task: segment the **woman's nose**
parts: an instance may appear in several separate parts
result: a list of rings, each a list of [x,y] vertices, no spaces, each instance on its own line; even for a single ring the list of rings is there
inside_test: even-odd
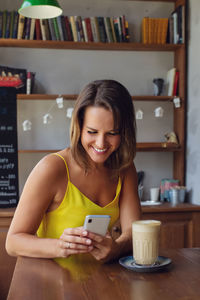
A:
[[[105,136],[103,135],[99,135],[97,138],[96,142],[96,146],[100,149],[103,149],[105,145],[106,141],[105,140]]]

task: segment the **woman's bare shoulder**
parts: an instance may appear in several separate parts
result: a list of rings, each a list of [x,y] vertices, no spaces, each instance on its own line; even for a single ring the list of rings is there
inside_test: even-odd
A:
[[[38,176],[47,176],[49,179],[53,177],[53,178],[57,178],[61,176],[63,176],[64,173],[66,173],[66,167],[64,162],[63,159],[54,153],[55,154],[49,154],[43,157],[37,164],[32,171],[32,175],[34,175],[38,174]],[[66,161],[67,159],[67,157],[63,155],[62,156]],[[62,151],[58,153],[58,154],[62,152]]]
[[[136,169],[134,163],[131,164],[123,170],[121,171],[120,176],[122,180],[122,181],[127,178],[131,177],[132,178],[137,179],[137,174]]]

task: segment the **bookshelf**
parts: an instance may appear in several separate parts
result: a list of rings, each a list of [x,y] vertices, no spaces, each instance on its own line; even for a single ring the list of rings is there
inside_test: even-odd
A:
[[[174,56],[174,66],[180,71],[179,90],[178,94],[181,101],[181,108],[175,108],[173,104],[173,97],[162,96],[142,95],[139,94],[132,96],[134,102],[155,102],[170,103],[173,107],[173,128],[178,137],[179,143],[178,145],[171,144],[163,142],[141,142],[137,143],[137,152],[168,152],[173,154],[173,177],[180,180],[180,184],[184,184],[185,180],[185,128],[186,124],[185,120],[186,100],[186,44],[165,44],[161,45],[157,44],[143,44],[139,42],[119,43],[107,43],[85,42],[57,41],[27,40],[5,39],[0,39],[0,47],[3,48],[7,47],[10,48],[34,49],[48,49],[48,51],[64,50],[85,52],[89,51],[108,52],[120,52],[119,56],[123,52],[132,53],[133,56],[139,52],[148,54],[153,52],[170,53]],[[22,101],[40,101],[53,100],[59,95],[46,93],[48,94],[45,94],[18,95],[18,102]],[[146,0],[146,2],[157,2],[159,6],[162,3],[171,3],[175,9],[177,6],[182,5],[187,6],[187,0]],[[27,153],[44,153],[48,152],[51,153],[60,149],[51,150],[46,148],[44,149],[32,149],[27,150],[20,147],[19,152],[20,154]],[[62,95],[66,101],[71,100],[75,100],[78,94],[62,94]],[[145,0],[137,0],[136,2],[143,2]],[[129,2],[134,2],[136,1],[133,0]]]
[[[49,41],[35,40],[29,40],[5,39],[1,38],[0,41],[0,47],[7,47],[30,48],[35,48],[58,49],[62,49],[85,50],[103,50],[110,51],[108,50],[115,51],[173,51],[173,52],[185,46],[182,44],[154,44],[132,43],[133,42],[127,43],[117,43],[85,42],[57,41],[47,40]]]

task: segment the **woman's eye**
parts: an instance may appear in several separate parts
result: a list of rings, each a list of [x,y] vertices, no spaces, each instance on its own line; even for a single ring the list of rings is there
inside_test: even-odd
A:
[[[112,136],[119,135],[119,132],[109,132],[108,134]]]
[[[87,131],[87,133],[92,134],[98,133],[95,131]]]

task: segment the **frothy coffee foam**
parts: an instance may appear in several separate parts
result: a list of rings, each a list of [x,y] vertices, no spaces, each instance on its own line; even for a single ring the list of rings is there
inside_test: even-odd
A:
[[[153,232],[157,229],[155,229],[157,226],[158,230],[159,230],[159,229],[161,222],[156,220],[139,220],[141,221],[137,221],[132,224],[133,228],[134,226],[134,231],[143,232]],[[143,226],[144,225],[146,226]]]

